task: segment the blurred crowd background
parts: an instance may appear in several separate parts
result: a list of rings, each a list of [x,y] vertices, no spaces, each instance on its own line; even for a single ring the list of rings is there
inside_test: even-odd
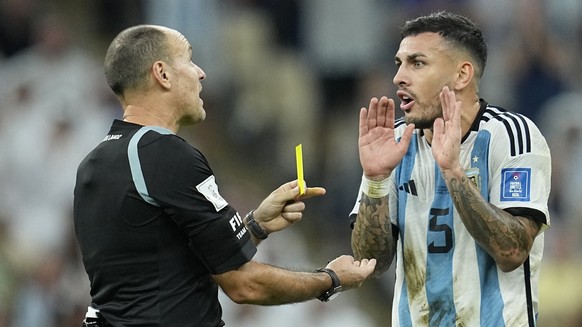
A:
[[[480,94],[490,103],[523,113],[537,122],[549,142],[553,157],[553,183],[551,199],[552,227],[546,233],[546,250],[541,274],[539,326],[580,326],[582,322],[582,284],[577,280],[582,272],[582,202],[579,198],[582,187],[582,60],[582,1],[573,0],[214,0],[0,0],[0,327],[78,327],[90,300],[88,280],[81,263],[72,226],[72,195],[76,166],[86,153],[104,137],[112,120],[121,116],[120,106],[103,79],[102,62],[108,44],[121,29],[139,23],[161,24],[180,30],[193,44],[194,61],[207,73],[202,94],[208,118],[202,124],[182,129],[180,134],[205,153],[216,173],[222,195],[243,214],[255,207],[269,192],[295,176],[294,145],[303,144],[306,182],[327,188],[326,197],[306,200],[308,207],[302,222],[260,244],[258,260],[293,269],[316,269],[341,254],[350,254],[350,230],[347,216],[353,206],[361,175],[357,151],[357,125],[359,108],[367,105],[371,96],[394,95],[394,55],[400,39],[399,28],[408,18],[444,9],[467,14],[481,26],[489,43],[489,58]],[[227,326],[389,326],[393,276],[392,269],[380,279],[367,282],[362,288],[342,294],[338,299],[324,305],[318,301],[268,308],[234,304],[221,293]]]

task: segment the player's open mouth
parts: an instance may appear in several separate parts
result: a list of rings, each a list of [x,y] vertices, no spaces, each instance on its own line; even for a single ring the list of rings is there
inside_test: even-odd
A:
[[[400,108],[405,111],[408,111],[414,105],[415,101],[410,95],[403,91],[399,91],[398,90],[397,95],[401,100],[401,103]]]

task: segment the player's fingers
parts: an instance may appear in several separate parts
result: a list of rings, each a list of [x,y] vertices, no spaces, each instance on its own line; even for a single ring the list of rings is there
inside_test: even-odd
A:
[[[359,136],[362,137],[362,136],[367,134],[369,130],[368,128],[367,121],[367,109],[363,107],[360,109],[359,120]]]
[[[438,118],[434,121],[433,126],[433,136],[440,136],[440,134],[444,133],[444,127],[445,123],[443,119],[442,118]]]
[[[379,101],[378,107],[377,118],[377,126],[385,126],[387,121],[386,117],[390,103],[388,98],[386,96],[382,96]]]
[[[441,106],[442,116],[443,118],[446,117],[446,110],[445,95],[445,87],[443,87],[443,88],[439,94],[439,99]]]
[[[442,111],[442,115],[444,120],[447,121],[449,120],[449,90],[447,86],[444,86],[439,96],[441,104]]]
[[[454,91],[448,91],[446,95],[447,103],[447,116],[446,121],[450,121],[455,119],[456,103],[457,103],[456,98]]]
[[[377,122],[378,108],[379,101],[377,98],[373,97],[370,101],[367,114],[367,125],[368,129],[371,129],[376,127],[377,126]]]
[[[406,151],[408,148],[411,141],[415,126],[414,124],[408,124],[405,129],[404,133],[403,133],[399,143],[402,149],[402,151]]]
[[[453,116],[452,118],[455,125],[460,125],[460,117],[462,101],[455,101],[454,106]]]
[[[394,128],[395,116],[395,104],[393,99],[388,99],[388,103],[387,110],[386,118],[385,127]]]

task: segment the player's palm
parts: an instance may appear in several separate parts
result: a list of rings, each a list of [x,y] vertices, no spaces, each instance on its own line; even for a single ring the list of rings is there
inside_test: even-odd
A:
[[[394,131],[392,128],[376,127],[359,139],[359,151],[360,159],[364,172],[367,176],[388,175],[398,164],[406,151],[401,144],[395,141],[394,136]]]
[[[445,86],[440,94],[441,104],[443,112],[443,118],[436,119],[434,123],[432,143],[431,146],[433,156],[439,167],[443,170],[451,169],[459,166],[459,162],[461,139],[461,127],[460,122],[461,102],[456,100],[455,92],[450,90]]]
[[[396,142],[394,130],[394,101],[383,96],[379,101],[376,97],[371,99],[368,109],[362,108],[360,112],[359,129],[359,154],[362,167],[366,176],[383,178],[387,177],[402,159],[408,148],[410,141],[414,125],[407,126],[400,142]]]

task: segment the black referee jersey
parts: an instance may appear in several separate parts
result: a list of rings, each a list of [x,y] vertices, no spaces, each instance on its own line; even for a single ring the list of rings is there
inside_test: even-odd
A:
[[[220,195],[211,169],[205,157],[195,148],[169,130],[158,127],[148,127],[115,120],[107,136],[79,165],[74,193],[74,221],[76,234],[91,285],[92,307],[99,310],[112,326],[222,326],[221,309],[217,296],[218,288],[210,274],[222,273],[238,267],[250,260],[257,251],[238,213]]]

